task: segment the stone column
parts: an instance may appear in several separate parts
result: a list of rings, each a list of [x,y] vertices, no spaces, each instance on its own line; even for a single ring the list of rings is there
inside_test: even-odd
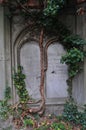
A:
[[[6,82],[5,69],[5,42],[4,29],[4,10],[2,6],[0,6],[0,98],[1,100],[4,96],[4,91],[6,86]]]
[[[12,81],[11,78],[12,76],[11,69],[12,71],[11,62],[12,55],[11,50],[12,52],[11,45],[11,39],[12,35],[11,30],[11,18],[9,16],[9,10],[6,6],[4,10],[5,14],[4,12],[5,16],[4,14],[4,22],[5,20],[4,25],[4,30],[5,30],[4,34],[5,48],[5,64],[6,70],[5,68],[6,82],[6,86],[7,86],[11,87],[12,90]]]
[[[86,104],[86,59],[85,57],[84,64],[84,104]],[[84,14],[83,19],[83,36],[86,41],[86,14]],[[86,51],[86,46],[85,44],[84,50]]]
[[[78,104],[78,105],[82,106],[84,103],[84,71],[81,72],[77,75],[75,77],[73,81],[73,89],[72,94],[73,92],[73,97]],[[81,15],[77,15],[76,18],[76,23],[75,21],[76,25],[75,30],[76,34],[77,34],[81,37],[83,38],[83,23],[84,25],[83,20],[83,16]],[[84,65],[81,66],[84,68]]]
[[[82,15],[77,16],[77,32],[82,38],[86,40],[86,13],[85,13]],[[77,94],[80,96],[81,94],[83,98],[82,99],[82,104],[86,104],[86,57],[84,60],[83,74],[83,80],[82,78],[83,82],[83,85],[81,85],[81,91]],[[84,3],[83,2],[82,7],[86,9],[86,3]],[[86,52],[86,46],[85,44],[84,49]],[[81,6],[81,5],[80,4],[80,6]],[[83,91],[82,92],[82,90],[83,90]]]

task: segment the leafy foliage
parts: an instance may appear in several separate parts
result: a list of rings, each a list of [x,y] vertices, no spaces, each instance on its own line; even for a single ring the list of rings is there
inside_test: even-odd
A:
[[[61,62],[62,63],[67,63],[65,64],[69,65],[69,77],[74,77],[81,69],[80,63],[81,64],[84,60],[85,55],[86,57],[86,52],[80,50],[76,48],[71,48],[73,49],[68,50],[67,54],[63,56],[62,55]]]
[[[7,87],[5,91],[5,96],[3,100],[0,100],[0,118],[3,119],[7,119],[9,117],[10,111],[10,104],[8,104],[8,102],[11,97],[11,93],[9,92],[11,92],[10,87]]]
[[[69,101],[67,102],[66,103],[64,107],[63,118],[67,121],[71,122],[77,125],[81,125],[82,126],[82,130],[86,130],[86,110],[85,112],[86,109],[84,109],[84,112],[79,112],[76,104],[74,101],[70,102]]]
[[[65,124],[67,123],[61,120],[58,120],[58,116],[57,118],[55,115],[53,117],[52,115],[50,119],[47,115],[46,118],[48,118],[44,120],[40,122],[39,121],[40,125],[36,128],[33,130],[72,130],[72,128],[70,124],[68,123],[69,124]]]
[[[4,95],[6,100],[9,101],[7,100],[11,99],[11,88],[10,87],[6,87],[5,94],[6,95]]]
[[[66,130],[66,128],[63,123],[54,123],[56,122],[52,123],[52,126],[51,127],[55,130]]]
[[[24,67],[18,66],[18,68],[17,72],[15,72],[13,77],[14,81],[14,84],[17,90],[17,93],[19,97],[20,102],[23,103],[27,102],[29,99],[29,97],[28,92],[26,88],[25,81],[24,81],[26,77],[22,72],[23,68]]]
[[[55,13],[59,13],[58,12],[61,8],[62,6],[63,8],[64,2],[66,0],[53,0],[55,1],[51,0],[48,0],[47,2],[47,6],[44,10],[44,15],[48,15],[47,16],[51,15],[52,16],[57,14]]]
[[[33,126],[34,125],[34,121],[31,119],[24,119],[24,125],[25,127],[29,126]]]
[[[71,35],[68,36],[64,38],[63,42],[68,43],[66,44],[70,44],[68,46],[69,48],[68,49],[75,47],[81,49],[82,50],[83,49],[83,45],[86,45],[86,41],[81,38],[79,37],[81,36],[71,34]]]

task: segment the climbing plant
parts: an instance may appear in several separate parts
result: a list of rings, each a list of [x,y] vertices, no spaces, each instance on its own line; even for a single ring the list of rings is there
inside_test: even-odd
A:
[[[55,14],[59,12],[58,11],[62,8],[65,3],[65,0],[53,0],[55,1],[51,0],[48,0],[47,3],[47,5],[45,9],[44,10],[44,15],[51,16],[57,15]]]
[[[22,72],[23,68],[24,67],[18,66],[18,71],[14,73],[13,77],[14,81],[15,88],[17,89],[17,94],[19,95],[19,99],[20,103],[24,103],[28,102],[29,98],[28,91],[26,89],[25,81],[24,81],[26,77]]]

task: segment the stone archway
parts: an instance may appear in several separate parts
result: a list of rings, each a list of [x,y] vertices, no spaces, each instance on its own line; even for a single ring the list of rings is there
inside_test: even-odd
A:
[[[36,99],[40,99],[41,95],[40,97],[40,90],[39,92],[40,86],[40,79],[41,77],[40,72],[41,74],[40,69],[41,71],[40,64],[40,50],[37,42],[35,41],[29,41],[27,42],[21,47],[20,52],[20,65],[23,66],[25,75],[26,75],[26,84],[29,94],[31,97],[32,98]]]
[[[15,44],[14,45],[14,62],[16,67],[19,64],[23,66],[24,68],[24,72],[26,76],[26,86],[29,93],[32,98],[36,100],[40,100],[41,98],[42,102],[42,105],[40,105],[40,109],[44,102],[46,102],[46,105],[49,104],[53,105],[52,104],[56,105],[60,104],[64,104],[65,100],[68,98],[67,89],[68,87],[66,81],[68,77],[67,70],[67,66],[60,63],[60,59],[63,54],[66,53],[66,52],[63,47],[58,41],[58,39],[52,38],[51,37],[50,41],[48,36],[42,37],[40,34],[41,31],[35,27],[36,28],[27,28],[22,31],[16,40]],[[44,100],[43,98],[45,97],[45,101],[42,100]],[[42,89],[43,89],[43,91],[39,91]]]
[[[54,99],[57,98],[64,98],[68,97],[67,90],[68,87],[67,86],[66,80],[68,79],[67,66],[68,65],[62,64],[60,62],[61,56],[65,54],[66,52],[61,44],[57,41],[55,42],[54,42],[49,46],[47,50],[48,66],[46,74],[46,90],[47,98],[51,98],[49,99],[54,98]]]

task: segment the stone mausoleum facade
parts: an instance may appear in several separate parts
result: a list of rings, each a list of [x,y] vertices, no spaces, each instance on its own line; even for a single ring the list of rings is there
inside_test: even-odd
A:
[[[4,7],[0,6],[0,99],[3,99],[4,95],[4,91],[7,85],[11,87],[12,95],[12,103],[15,103],[18,99],[15,88],[14,87],[12,79],[13,70],[15,67],[16,69],[19,64],[23,66],[24,70],[23,71],[26,76],[26,81],[25,79],[27,89],[31,97],[32,98],[37,100],[40,99],[40,93],[39,89],[40,81],[40,70],[41,72],[40,63],[40,49],[38,43],[40,29],[36,27],[31,27],[31,25],[24,24],[23,21],[23,17],[19,16],[15,16],[10,19],[8,18],[6,14],[9,10],[2,8]],[[63,105],[68,98],[68,93],[67,91],[68,87],[66,81],[68,77],[68,66],[60,63],[60,59],[62,55],[66,53],[66,51],[58,40],[57,41],[53,41],[53,43],[48,45],[49,41],[54,37],[50,37],[46,35],[43,40],[44,43],[43,46],[45,50],[47,55],[46,54],[45,61],[47,56],[48,67],[44,77],[45,77],[44,81],[45,81],[44,85],[45,89],[46,109],[47,107],[46,112],[51,113],[49,112],[53,112],[58,114],[61,113],[63,109]],[[75,34],[79,34],[82,38],[86,39],[86,14],[80,15],[75,14],[71,13],[64,13],[64,15],[61,15],[59,19]],[[84,59],[83,68],[82,72],[75,77],[73,81],[73,91],[72,89],[74,99],[78,104],[80,109],[84,105],[82,104],[86,104],[86,59]],[[85,46],[84,49],[86,49]]]

